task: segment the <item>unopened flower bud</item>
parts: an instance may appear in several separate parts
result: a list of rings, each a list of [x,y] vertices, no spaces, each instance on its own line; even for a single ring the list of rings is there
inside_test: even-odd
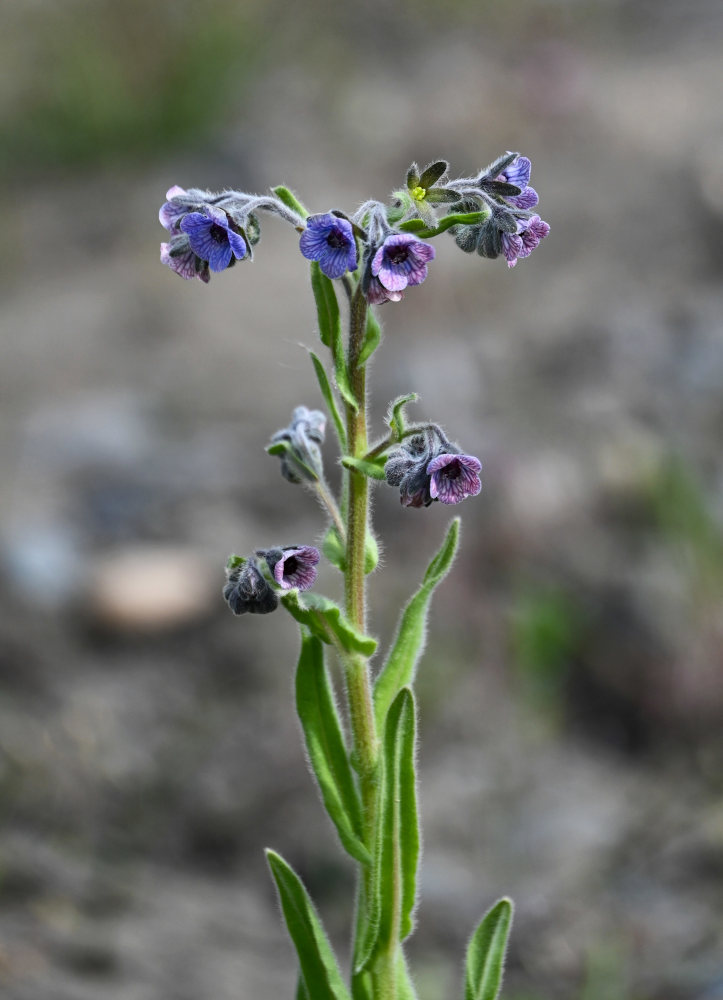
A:
[[[257,563],[254,559],[245,560],[231,559],[227,568],[227,581],[223,589],[224,598],[235,615],[241,615],[245,613],[266,614],[275,610],[278,606],[278,597],[266,579]]]
[[[316,410],[310,410],[304,406],[298,406],[293,412],[290,425],[274,434],[268,449],[269,453],[279,455],[281,459],[281,471],[284,478],[293,483],[314,483],[323,477],[323,464],[320,446],[324,442],[326,418],[323,412]]]

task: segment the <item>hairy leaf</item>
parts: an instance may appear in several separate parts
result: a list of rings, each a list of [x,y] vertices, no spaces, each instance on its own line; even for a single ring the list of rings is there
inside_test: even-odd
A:
[[[431,163],[425,167],[419,180],[419,185],[426,190],[430,188],[445,174],[449,167],[448,161],[440,160]]]
[[[394,440],[401,440],[405,430],[404,411],[404,407],[409,403],[418,401],[419,397],[416,393],[410,393],[406,395],[398,397],[390,403],[388,410],[386,421],[391,431]]]
[[[325,369],[321,361],[313,351],[309,351],[322,395],[332,418],[342,452],[346,450],[347,444],[347,440],[345,426],[336,404],[329,380]]]
[[[296,674],[296,706],[305,736],[309,759],[318,782],[325,808],[336,827],[342,844],[352,857],[364,864],[370,863],[371,857],[363,842],[361,806],[346,748],[333,693],[324,662],[322,643],[318,637],[306,634],[302,636],[302,646]]]
[[[328,529],[322,543],[322,550],[327,559],[343,573],[346,568],[346,548],[340,538],[336,526],[332,524]],[[367,530],[365,541],[365,553],[364,570],[365,574],[369,574],[376,568],[379,558],[379,548],[375,537],[371,531]]]
[[[308,628],[311,633],[327,643],[332,644],[334,640],[347,652],[357,652],[370,657],[376,649],[377,641],[358,632],[344,616],[338,606],[331,600],[321,595],[305,592],[302,600],[298,590],[293,589],[281,597],[281,603],[298,622]]]
[[[465,1000],[496,1000],[501,987],[508,936],[513,916],[513,902],[505,896],[495,904],[484,917],[473,934],[467,949],[466,966]]]
[[[266,854],[268,863],[277,888],[284,918],[299,959],[306,994],[316,1000],[351,1000],[342,978],[337,961],[317,913],[305,888],[299,878],[283,858],[268,848]]]
[[[316,304],[320,338],[323,344],[329,348],[333,358],[335,382],[342,397],[355,411],[359,408],[350,387],[342,337],[339,307],[333,283],[321,270],[318,261],[312,261],[311,266],[311,282]]]
[[[412,683],[418,661],[424,648],[426,636],[426,620],[429,604],[434,590],[450,569],[458,547],[460,520],[456,517],[450,525],[442,545],[427,569],[422,584],[403,609],[393,644],[387,659],[374,685],[374,704],[377,727],[381,731],[389,707],[400,689]]]
[[[381,338],[381,328],[377,318],[370,307],[367,313],[365,332],[358,360],[358,364],[361,366],[365,364],[380,344]]]
[[[345,455],[341,460],[341,464],[346,468],[356,471],[369,478],[382,481],[385,481],[384,460],[375,460],[369,461]]]

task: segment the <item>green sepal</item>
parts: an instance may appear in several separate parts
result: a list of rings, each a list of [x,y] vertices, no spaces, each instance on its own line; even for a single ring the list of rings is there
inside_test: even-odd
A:
[[[448,162],[444,160],[440,160],[431,163],[425,167],[418,181],[418,185],[427,191],[434,186],[439,179],[446,173],[449,168]]]
[[[499,157],[486,167],[479,176],[480,181],[487,179],[491,180],[496,178],[501,173],[519,156],[519,152],[507,152]]]
[[[353,858],[365,865],[371,863],[371,857],[363,842],[361,805],[350,765],[333,693],[324,661],[323,647],[319,637],[302,633],[302,645],[296,673],[296,708],[304,732],[309,759],[320,789],[325,808],[336,828],[343,846]]]
[[[269,444],[265,449],[268,454],[275,456],[283,456],[289,453],[292,458],[291,465],[296,467],[305,471],[310,482],[318,481],[319,477],[316,471],[300,459],[298,453],[294,449],[290,441],[286,440],[281,440]],[[294,481],[301,482],[301,476]]]
[[[422,228],[417,227],[412,231],[418,236],[423,239],[427,239],[436,236],[457,225],[476,225],[485,221],[490,215],[490,210],[483,210],[467,213],[454,213],[443,217],[435,227],[429,228],[426,227]],[[404,229],[409,223],[403,223],[399,228]],[[418,220],[410,220],[415,222]]]
[[[432,204],[453,204],[459,202],[461,194],[453,189],[440,187],[433,187],[427,191],[425,200]]]
[[[298,200],[289,189],[282,185],[272,188],[272,191],[284,205],[300,215],[303,219],[307,219],[310,214]]]
[[[326,558],[343,573],[346,569],[346,548],[340,538],[336,526],[332,524],[328,528],[322,543],[322,551]],[[364,573],[369,574],[376,568],[379,558],[378,544],[374,535],[368,529],[365,541]]]
[[[397,441],[401,440],[405,431],[404,412],[404,407],[408,404],[418,401],[419,397],[417,393],[410,393],[406,395],[398,397],[389,404],[386,421],[390,429],[393,440]]]
[[[329,348],[333,358],[335,382],[344,401],[357,412],[358,404],[351,390],[344,352],[339,307],[333,283],[321,270],[318,261],[311,261],[311,282],[316,304],[320,338],[323,344]]]
[[[451,523],[441,547],[432,560],[418,589],[405,606],[400,617],[396,635],[387,659],[374,684],[374,705],[377,728],[381,732],[389,707],[400,689],[412,683],[418,661],[423,651],[426,639],[426,620],[428,608],[434,590],[450,569],[458,548],[460,519],[456,517]]]
[[[416,783],[414,757],[416,725],[414,700],[410,688],[403,688],[394,700],[386,717],[382,746],[381,788],[376,830],[372,896],[366,936],[358,958],[357,973],[373,965],[378,955],[393,953],[413,928],[413,912],[416,901],[416,879],[420,848],[416,798]]]
[[[226,570],[231,571],[238,568],[242,567],[246,561],[246,558],[235,554],[233,554],[228,557],[226,564]]]
[[[346,652],[357,652],[370,657],[376,651],[377,641],[371,637],[359,633],[348,621],[334,602],[324,596],[308,592],[304,594],[303,603],[298,591],[293,589],[281,596],[281,602],[296,621],[307,627],[312,634],[329,644],[333,644],[334,639]]]
[[[516,185],[506,182],[494,180],[484,180],[480,182],[480,188],[492,195],[506,197],[514,197],[522,194],[522,189]]]
[[[475,931],[469,943],[466,958],[465,1000],[494,1000],[498,997],[502,981],[508,937],[513,916],[513,902],[504,896],[486,914]]]
[[[323,398],[330,413],[335,427],[341,450],[345,452],[347,445],[347,438],[344,423],[338,409],[326,371],[321,361],[315,353],[310,350],[309,352]]]
[[[384,461],[375,460],[371,461],[344,455],[341,459],[342,466],[346,468],[360,473],[368,478],[385,481],[384,466]]]
[[[306,995],[317,1000],[351,1000],[344,982],[336,959],[319,917],[303,884],[291,867],[274,851],[267,849],[265,854],[276,885],[285,922],[299,959]]]
[[[360,351],[358,361],[358,366],[363,366],[368,360],[380,344],[381,340],[381,328],[379,322],[372,309],[368,308],[367,314],[365,332]]]
[[[407,187],[410,191],[419,186],[420,186],[420,175],[418,166],[416,163],[412,163],[407,171],[406,180]]]

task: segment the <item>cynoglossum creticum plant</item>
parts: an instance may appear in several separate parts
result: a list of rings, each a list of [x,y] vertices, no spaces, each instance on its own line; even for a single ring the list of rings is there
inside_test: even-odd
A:
[[[410,1000],[416,996],[402,945],[414,928],[420,848],[415,777],[416,717],[413,683],[425,642],[427,613],[433,592],[450,569],[458,547],[459,518],[453,520],[422,581],[401,612],[395,636],[380,665],[372,671],[371,661],[378,649],[367,622],[367,578],[379,558],[370,518],[369,492],[378,480],[398,489],[403,507],[424,508],[435,502],[454,505],[481,492],[480,460],[464,452],[434,422],[407,423],[404,407],[418,398],[411,392],[391,402],[383,434],[371,441],[367,421],[367,363],[381,342],[381,329],[372,307],[401,300],[406,290],[424,282],[436,252],[428,240],[447,232],[461,249],[488,258],[505,257],[510,268],[533,251],[550,229],[535,211],[539,196],[529,185],[530,160],[510,151],[474,176],[449,180],[446,161],[410,167],[405,184],[387,203],[369,199],[350,215],[336,209],[311,216],[286,187],[276,187],[267,195],[171,188],[158,217],[171,236],[161,247],[161,260],[179,275],[208,282],[211,275],[250,259],[261,235],[260,214],[274,214],[300,233],[299,250],[311,263],[311,283],[326,360],[311,350],[310,356],[341,452],[342,490],[337,499],[326,481],[322,454],[327,422],[324,412],[297,405],[287,426],[273,434],[267,451],[280,458],[283,478],[315,493],[328,517],[322,553],[343,575],[343,603],[312,592],[321,553],[313,546],[296,542],[229,558],[224,596],[234,614],[273,612],[281,603],[301,627],[301,650],[296,673],[296,707],[323,802],[343,847],[359,867],[350,973],[346,982],[306,889],[289,864],[271,850],[266,854],[299,963],[298,1000]],[[513,904],[502,898],[488,911],[469,941],[464,1000],[494,1000],[499,991]],[[333,653],[341,666],[350,740],[338,709],[340,697],[325,664],[326,654]],[[343,333],[339,297],[345,302],[347,334]]]

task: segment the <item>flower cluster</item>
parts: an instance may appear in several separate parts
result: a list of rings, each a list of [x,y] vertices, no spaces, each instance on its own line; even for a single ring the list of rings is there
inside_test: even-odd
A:
[[[277,590],[288,591],[292,589],[307,590],[312,587],[316,579],[320,553],[315,547],[296,545],[257,551],[254,556],[248,559],[232,555],[227,564],[226,571],[227,578],[223,590],[223,596],[233,613],[238,616],[246,613],[267,614],[277,609],[279,601]],[[264,563],[268,571],[268,577],[264,572],[259,560]]]
[[[387,483],[400,489],[400,501],[403,506],[418,508],[438,500],[445,504],[455,504],[470,496],[477,495],[481,489],[480,471],[482,462],[474,456],[463,454],[459,448],[451,443],[436,425],[428,425],[420,431],[404,439],[398,448],[390,453],[385,464],[385,475]]]

